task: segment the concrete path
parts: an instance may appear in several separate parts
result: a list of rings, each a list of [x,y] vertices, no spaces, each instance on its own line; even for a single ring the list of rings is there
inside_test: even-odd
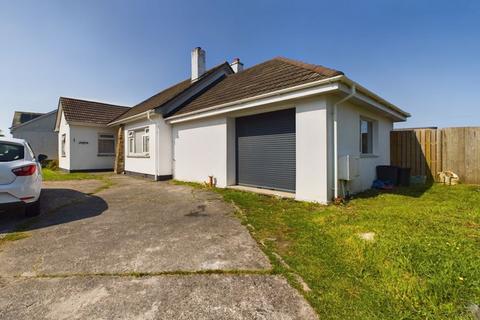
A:
[[[0,319],[316,319],[314,312],[301,296],[280,277],[267,275],[270,263],[246,230],[233,215],[233,208],[214,193],[164,182],[154,182],[122,176],[111,176],[113,186],[96,193],[102,186],[98,180],[46,183],[43,201],[43,214],[36,218],[20,220],[20,216],[11,214],[0,217],[1,232],[13,231],[15,225],[19,226],[28,238],[0,244]],[[200,274],[208,270],[219,274]]]
[[[272,276],[246,275],[191,275],[177,276],[168,276],[134,278],[128,277],[83,277],[43,279],[27,279],[15,280],[7,286],[0,288],[0,319],[170,319],[313,319],[311,307],[290,287],[283,278]]]

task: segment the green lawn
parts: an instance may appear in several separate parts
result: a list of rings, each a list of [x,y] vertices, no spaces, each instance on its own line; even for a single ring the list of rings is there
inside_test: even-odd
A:
[[[240,216],[245,224],[253,226],[253,235],[259,243],[266,243],[265,251],[270,257],[274,265],[274,271],[284,274],[295,287],[300,288],[289,271],[274,258],[272,252],[279,254],[295,272],[301,276],[313,291],[303,293],[322,319],[474,319],[467,308],[473,304],[480,304],[480,187],[464,185],[452,186],[434,185],[430,188],[418,187],[398,190],[394,193],[367,193],[345,205],[337,206],[325,206],[280,199],[228,189],[218,191],[228,201],[233,201],[243,212]],[[375,232],[374,242],[362,240],[358,235],[366,232]]]
[[[57,170],[47,169],[49,168],[42,168],[43,178],[44,181],[57,181],[76,180],[80,180],[93,179],[102,180],[106,176],[110,174],[108,173],[97,174],[78,172],[80,173],[68,173]]]

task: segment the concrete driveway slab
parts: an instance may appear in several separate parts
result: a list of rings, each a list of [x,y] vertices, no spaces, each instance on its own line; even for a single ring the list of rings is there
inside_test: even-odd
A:
[[[298,319],[306,320],[318,318],[312,309],[295,290],[290,287],[283,278],[272,276],[246,275],[191,275],[187,276],[170,276],[135,278],[127,277],[83,277],[40,279],[19,279],[8,283],[0,284],[0,319],[54,319],[58,320],[91,319],[173,319],[177,320],[186,319],[198,320],[209,319],[277,319],[281,320]],[[25,292],[26,287],[31,289]]]
[[[62,196],[76,195],[71,205],[64,206],[35,218],[23,222],[22,226],[31,236],[0,248],[0,274],[7,276],[26,275],[81,274],[106,273],[112,274],[133,272],[152,273],[168,271],[225,270],[254,270],[271,268],[269,262],[247,231],[233,215],[233,207],[223,201],[217,194],[164,182],[154,182],[123,176],[115,176],[113,187],[91,196],[75,190],[70,182],[67,189],[55,182],[56,193],[62,203]],[[52,184],[46,183],[47,188]]]
[[[25,219],[20,215],[0,216],[1,232],[11,232],[20,227],[27,237],[16,241],[0,243],[0,319],[270,319],[318,319],[314,311],[297,291],[290,287],[284,278],[269,274],[270,264],[244,226],[233,216],[234,208],[215,193],[165,182],[159,183],[123,176],[111,176],[113,186],[98,193],[99,181],[65,182],[45,183],[46,189],[42,196],[44,213],[37,218]]]
[[[98,180],[77,180],[73,181],[58,181],[44,182],[42,192],[41,213],[46,214],[67,205],[85,200],[90,195],[104,186],[105,182]],[[14,211],[0,213],[0,234],[12,231],[17,225],[30,222],[30,219],[25,218],[23,210],[19,209]],[[65,218],[69,218],[69,216],[65,214]]]

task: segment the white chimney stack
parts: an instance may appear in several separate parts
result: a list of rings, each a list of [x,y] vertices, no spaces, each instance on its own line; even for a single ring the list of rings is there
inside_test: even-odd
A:
[[[241,63],[239,58],[235,58],[231,64],[230,65],[235,73],[237,73],[243,71],[243,63]]]
[[[197,47],[192,50],[191,57],[191,81],[195,81],[199,78],[205,73],[206,69],[206,54],[204,50],[199,47]]]

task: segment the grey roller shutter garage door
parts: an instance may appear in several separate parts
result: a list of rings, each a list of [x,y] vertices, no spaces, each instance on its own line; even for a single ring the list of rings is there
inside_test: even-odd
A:
[[[241,117],[236,119],[236,127],[237,183],[240,185],[253,186],[274,189],[289,191],[295,191],[296,167],[295,116],[295,109],[284,110],[266,113],[251,116]]]

